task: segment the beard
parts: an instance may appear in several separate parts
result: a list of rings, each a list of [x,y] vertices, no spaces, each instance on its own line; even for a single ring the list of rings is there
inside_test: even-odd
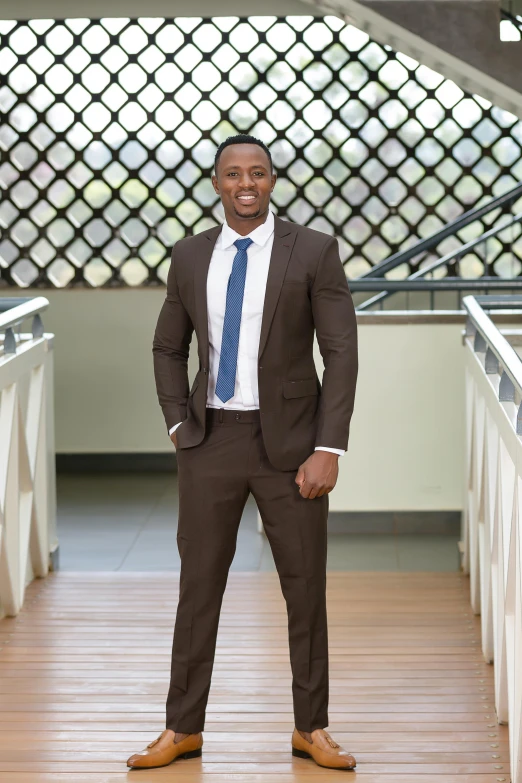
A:
[[[261,209],[259,207],[256,212],[248,215],[245,215],[238,211],[234,203],[233,208],[235,213],[239,218],[248,219],[253,219],[258,217],[261,213]]]

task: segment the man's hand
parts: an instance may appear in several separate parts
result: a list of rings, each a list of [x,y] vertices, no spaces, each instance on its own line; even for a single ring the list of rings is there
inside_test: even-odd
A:
[[[295,481],[300,486],[300,493],[302,497],[310,499],[321,496],[330,492],[335,486],[338,476],[338,455],[331,452],[317,450],[299,467]]]
[[[177,450],[177,448],[176,431],[174,431],[170,436],[170,438]]]

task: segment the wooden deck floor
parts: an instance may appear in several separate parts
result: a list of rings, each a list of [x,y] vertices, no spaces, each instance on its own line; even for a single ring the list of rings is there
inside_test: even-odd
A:
[[[361,783],[491,783],[509,780],[507,728],[497,726],[493,703],[493,668],[482,662],[478,620],[470,613],[467,578],[457,573],[330,573],[328,582],[331,665],[330,731],[358,760],[357,772],[332,772],[290,755],[289,742],[293,727],[285,610],[275,575],[267,573],[231,574],[224,605],[202,759],[175,762],[172,766],[148,772],[127,771],[126,758],[160,733],[163,723],[177,589],[177,574],[103,573],[59,573],[30,586],[25,608],[19,618],[0,621],[0,783],[117,783],[121,781],[173,783],[319,783],[351,780]]]

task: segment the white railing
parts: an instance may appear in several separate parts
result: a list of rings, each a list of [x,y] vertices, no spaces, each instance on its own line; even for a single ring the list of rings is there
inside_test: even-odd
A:
[[[7,616],[15,616],[22,607],[26,585],[35,577],[43,577],[48,573],[51,555],[57,551],[56,530],[56,497],[53,396],[53,335],[44,333],[40,314],[49,306],[48,300],[42,297],[30,299],[9,298],[0,299],[0,611]],[[21,325],[28,317],[33,319],[31,333],[21,333]]]
[[[465,340],[466,362],[467,462],[466,496],[463,524],[463,567],[470,575],[472,608],[476,614],[481,614],[483,656],[489,662],[495,662],[495,705],[499,722],[509,724],[511,775],[513,783],[522,783],[521,743],[522,679],[522,534],[522,363],[516,351],[487,315],[484,308],[522,308],[522,297],[476,297],[468,296],[462,300],[468,315]],[[514,323],[520,320],[520,310],[512,315]]]

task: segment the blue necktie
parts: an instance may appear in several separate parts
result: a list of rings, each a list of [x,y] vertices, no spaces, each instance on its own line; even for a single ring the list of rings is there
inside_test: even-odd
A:
[[[247,249],[252,243],[251,238],[237,239],[234,243],[237,250],[228,282],[220,358],[216,388],[216,394],[224,403],[234,395],[237,366],[237,360],[243,301],[248,258]]]

